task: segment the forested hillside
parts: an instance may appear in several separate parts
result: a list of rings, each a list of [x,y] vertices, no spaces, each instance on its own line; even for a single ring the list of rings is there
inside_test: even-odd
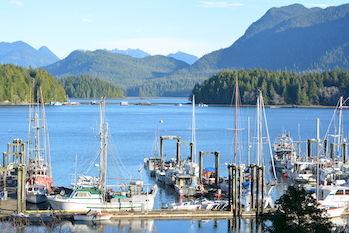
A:
[[[202,83],[195,86],[192,93],[196,96],[197,102],[213,104],[231,104],[233,94],[234,80],[238,78],[241,100],[242,104],[255,104],[258,90],[262,91],[264,98],[266,104],[275,105],[281,105],[285,104],[296,105],[335,105],[340,96],[349,96],[349,72],[338,70],[330,71],[332,72],[312,73],[276,72],[263,70],[246,70],[236,71],[233,70],[229,71],[224,71],[217,74]]]
[[[125,55],[117,54],[104,50],[98,50],[94,51],[74,51],[64,59],[51,65],[44,67],[49,73],[58,77],[82,75],[86,75],[100,78],[111,82],[126,89],[141,85],[142,83],[152,79],[156,79],[164,76],[178,70],[185,68],[189,66],[187,63],[169,57],[157,55],[155,56],[149,56],[142,58],[136,58]]]
[[[57,80],[51,76],[45,71],[38,69],[29,69],[23,68],[13,65],[0,65],[0,102],[7,101],[13,103],[28,103],[32,99],[36,100],[39,92],[39,88],[41,87],[44,99],[45,102],[56,101],[66,101],[66,96],[65,92],[63,88]],[[32,98],[30,97],[30,93],[32,94]]]
[[[60,80],[66,92],[69,97],[80,98],[101,98],[99,97],[114,98],[123,97],[124,95],[123,90],[119,87],[116,86],[107,81],[101,80],[101,79],[88,76],[69,76],[61,79]]]

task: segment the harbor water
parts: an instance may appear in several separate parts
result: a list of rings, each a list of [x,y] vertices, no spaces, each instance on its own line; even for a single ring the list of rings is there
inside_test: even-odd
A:
[[[188,157],[191,134],[191,107],[187,99],[125,99],[130,103],[149,102],[154,104],[119,106],[120,100],[107,100],[106,119],[108,123],[109,136],[108,184],[113,185],[127,179],[142,179],[149,184],[154,183],[143,168],[143,159],[153,155],[154,149],[156,130],[159,129],[160,135],[179,135],[182,139],[182,158]],[[97,175],[98,170],[99,126],[99,105],[82,104],[75,106],[48,106],[46,110],[50,140],[54,186],[68,186],[73,182],[76,175],[83,174]],[[221,155],[220,162],[221,175],[227,174],[226,163],[232,162],[233,154],[233,109],[225,106],[210,106],[196,108],[196,131],[197,151],[203,151],[208,152],[219,151]],[[56,232],[190,232],[229,232],[229,220],[210,221],[180,220],[139,220],[123,221],[113,221],[100,225],[73,224],[69,222],[64,222],[50,229]],[[325,134],[334,110],[330,108],[266,108],[266,115],[271,144],[278,135],[284,132],[291,134],[294,140],[303,140],[316,137],[316,118],[320,119],[320,127],[321,135]],[[16,138],[27,139],[28,123],[28,106],[0,106],[0,149],[5,152],[7,143]],[[248,160],[247,151],[247,127],[249,118],[251,126],[250,134],[252,139],[251,162],[255,161],[255,150],[253,145],[256,140],[256,110],[252,107],[242,107],[239,112],[239,148],[238,161],[245,164]],[[155,209],[172,202],[178,201],[173,191],[160,189],[156,199]],[[252,220],[241,220],[240,229],[236,229],[231,232],[258,232],[258,227]],[[32,226],[21,229],[8,226],[4,222],[2,229],[27,232],[45,232],[47,227],[41,226]],[[175,156],[175,142],[166,142],[164,150],[167,160]],[[264,165],[270,168],[270,158],[267,134],[265,132]],[[273,194],[274,199],[278,197],[282,192],[287,181],[282,181]],[[213,157],[204,160],[204,167],[214,167]],[[348,134],[348,122],[344,121],[345,136]],[[305,153],[305,142],[301,146],[301,152]],[[344,110],[344,120],[346,114]]]

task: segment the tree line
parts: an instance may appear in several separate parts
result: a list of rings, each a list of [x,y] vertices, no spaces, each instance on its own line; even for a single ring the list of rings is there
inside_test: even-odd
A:
[[[124,93],[122,89],[107,81],[98,78],[85,75],[80,76],[70,76],[61,78],[60,81],[69,97],[78,98],[99,98],[103,96],[109,98],[116,98],[123,97]]]
[[[56,101],[66,101],[66,96],[65,92],[63,88],[57,80],[51,76],[45,71],[38,69],[24,68],[13,65],[5,64],[7,65],[0,65],[0,102],[8,102],[17,104],[20,103],[26,103],[30,102],[35,101],[39,98],[40,94],[39,90],[42,89],[43,98],[45,102]]]
[[[341,70],[335,70],[327,72],[315,72],[301,73],[281,71],[272,71],[257,69],[251,70],[229,70],[220,72],[216,74],[209,79],[200,84],[196,84],[191,93],[195,95],[198,102],[213,104],[231,104],[232,102],[234,83],[236,78],[238,79],[240,96],[242,104],[255,104],[259,89],[263,94],[265,103],[271,105],[323,105],[328,106],[335,105],[340,96],[349,96],[349,72]]]

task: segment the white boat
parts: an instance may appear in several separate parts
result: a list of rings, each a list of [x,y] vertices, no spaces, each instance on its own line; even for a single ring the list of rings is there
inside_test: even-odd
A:
[[[323,206],[338,207],[343,207],[348,208],[349,206],[349,186],[340,186],[334,185],[332,186],[321,186],[319,190],[319,204]]]
[[[91,187],[92,182],[88,182],[88,186],[77,185],[75,187],[70,195],[59,195],[49,196],[48,199],[53,209],[58,210],[81,211],[87,211],[91,210],[96,211],[119,211],[142,210],[149,210],[153,209],[154,201],[157,191],[157,187],[155,184],[150,190],[146,189],[142,181],[132,181],[127,184],[118,185],[119,190],[108,189],[106,184],[107,168],[107,125],[105,121],[105,102],[103,98],[100,104],[100,144],[99,155],[100,159],[99,164],[99,173],[98,186]]]
[[[201,204],[199,203],[191,202],[187,201],[189,202],[176,203],[172,203],[170,207],[170,209],[179,210],[197,210],[201,208]]]
[[[111,219],[112,218],[112,214],[110,213],[98,211],[89,211],[85,214],[75,214],[73,217],[75,222],[76,221],[106,221]]]

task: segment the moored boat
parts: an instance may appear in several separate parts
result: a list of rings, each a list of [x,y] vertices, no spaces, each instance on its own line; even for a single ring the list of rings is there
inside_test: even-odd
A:
[[[108,134],[107,125],[105,121],[105,103],[103,98],[100,104],[100,142],[99,155],[100,159],[99,164],[99,177],[95,179],[90,178],[86,179],[77,179],[86,183],[80,182],[80,185],[76,185],[70,195],[61,195],[61,194],[49,196],[49,201],[53,209],[58,210],[83,211],[87,211],[91,210],[96,211],[118,211],[141,210],[151,210],[154,205],[154,201],[157,191],[157,186],[155,185],[149,189],[144,185],[142,181],[133,181],[123,184],[117,186],[118,190],[113,190],[112,188],[108,188],[106,183],[107,173],[107,156]],[[97,185],[93,185],[96,180],[98,181]]]

